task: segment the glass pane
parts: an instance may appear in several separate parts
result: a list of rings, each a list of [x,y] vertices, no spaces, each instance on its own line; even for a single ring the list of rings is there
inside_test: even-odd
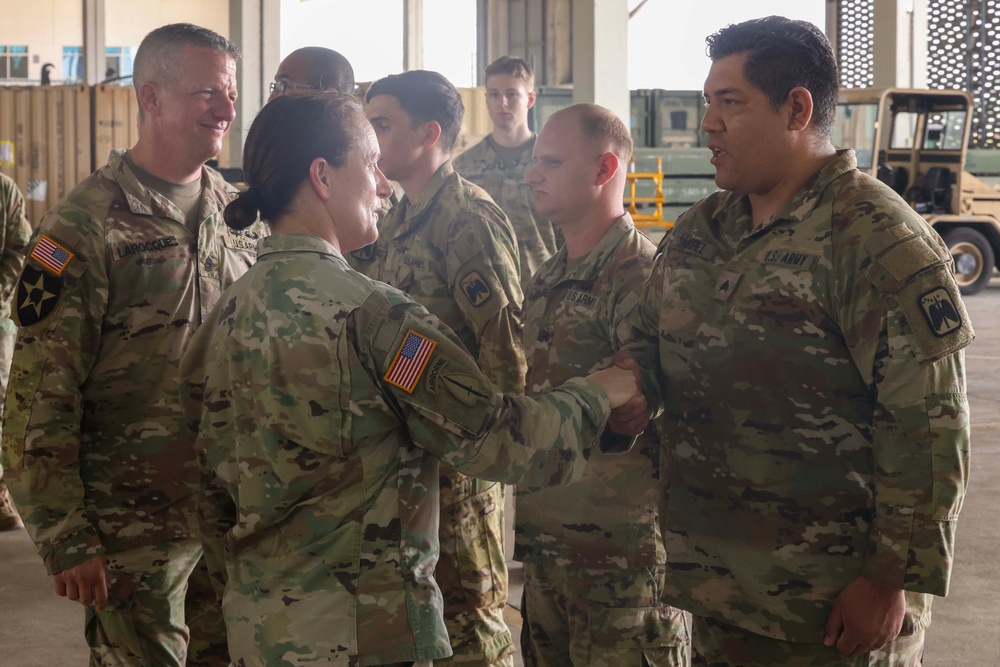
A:
[[[838,148],[851,148],[855,150],[859,169],[870,169],[872,165],[872,157],[874,152],[875,122],[877,114],[877,104],[842,104],[838,106],[832,133],[833,144]]]
[[[9,56],[10,60],[9,66],[10,68],[9,77],[12,79],[28,79],[28,58],[25,56]]]
[[[890,144],[890,148],[897,149],[912,149],[914,146],[914,138],[918,115],[916,112],[899,112],[894,117]]]
[[[924,148],[932,150],[961,150],[967,114],[963,111],[952,111],[933,113],[928,116],[926,133],[924,139]]]

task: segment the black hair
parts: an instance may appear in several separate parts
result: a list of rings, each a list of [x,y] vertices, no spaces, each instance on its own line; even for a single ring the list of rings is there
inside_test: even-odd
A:
[[[809,90],[813,100],[813,121],[818,131],[829,136],[835,118],[839,89],[839,78],[836,59],[832,46],[823,32],[812,23],[775,16],[770,16],[727,26],[707,38],[708,54],[713,62],[734,55],[746,53],[748,57],[744,69],[744,78],[765,94],[773,108],[777,111],[784,104],[790,91],[797,86]]]
[[[464,105],[456,88],[442,75],[436,72],[425,70],[414,70],[399,74],[391,75],[373,83],[366,96],[367,103],[375,96],[385,94],[395,97],[401,107],[411,119],[411,127],[415,128],[420,124],[435,121],[441,126],[441,142],[446,151],[450,151],[459,133],[464,114]]]
[[[233,229],[245,229],[259,217],[271,222],[287,212],[302,183],[309,178],[309,169],[315,158],[324,158],[334,169],[345,165],[358,138],[365,119],[361,105],[353,96],[342,94],[305,93],[278,97],[264,106],[251,125],[245,144],[243,162],[244,180],[249,187],[225,208],[224,217],[226,224]]]

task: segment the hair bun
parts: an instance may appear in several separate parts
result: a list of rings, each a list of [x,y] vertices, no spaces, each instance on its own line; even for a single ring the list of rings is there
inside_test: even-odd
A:
[[[226,207],[223,214],[223,218],[228,227],[237,230],[245,229],[252,225],[259,217],[259,195],[253,187],[238,194]]]

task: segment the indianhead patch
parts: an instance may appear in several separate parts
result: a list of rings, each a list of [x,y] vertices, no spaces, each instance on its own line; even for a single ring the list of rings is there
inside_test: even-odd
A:
[[[55,310],[61,296],[63,284],[63,278],[57,275],[52,275],[28,265],[23,269],[17,290],[15,306],[16,319],[19,326],[31,326],[43,320]]]
[[[925,293],[919,297],[919,304],[932,332],[939,337],[943,337],[961,328],[963,322],[959,310],[948,291],[943,287],[937,287]]]
[[[442,382],[447,389],[461,402],[468,406],[471,406],[480,401],[487,401],[489,397],[480,379],[470,375],[462,373],[449,373],[443,375]]]
[[[43,234],[39,239],[31,253],[30,257],[38,262],[57,275],[61,275],[72,260],[74,256],[72,252],[49,237]]]
[[[424,370],[437,343],[417,333],[411,329],[407,333],[384,378],[387,382],[400,388],[407,392],[412,393]]]
[[[487,283],[477,271],[472,271],[459,281],[460,288],[474,307],[478,307],[490,299],[492,292]]]

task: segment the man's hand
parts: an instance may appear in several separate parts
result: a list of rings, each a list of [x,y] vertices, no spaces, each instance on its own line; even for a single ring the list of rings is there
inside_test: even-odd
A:
[[[637,397],[644,402],[637,382],[632,372],[623,369],[616,366],[613,366],[591,374],[588,378],[600,384],[608,396],[612,409],[620,407]]]
[[[860,655],[883,646],[897,637],[901,629],[906,609],[903,591],[876,583],[859,576],[841,591],[835,601],[826,625],[825,646],[836,646],[839,652],[846,655]]]
[[[107,567],[104,554],[94,557],[78,565],[53,575],[55,593],[71,600],[78,601],[85,606],[93,604],[99,612],[107,607],[108,596]]]
[[[627,352],[619,351],[613,356],[616,367],[633,372],[640,394],[624,404],[612,410],[608,423],[612,431],[619,434],[633,436],[641,434],[647,426],[649,421],[649,413],[647,404],[641,393],[642,386],[639,365]]]

